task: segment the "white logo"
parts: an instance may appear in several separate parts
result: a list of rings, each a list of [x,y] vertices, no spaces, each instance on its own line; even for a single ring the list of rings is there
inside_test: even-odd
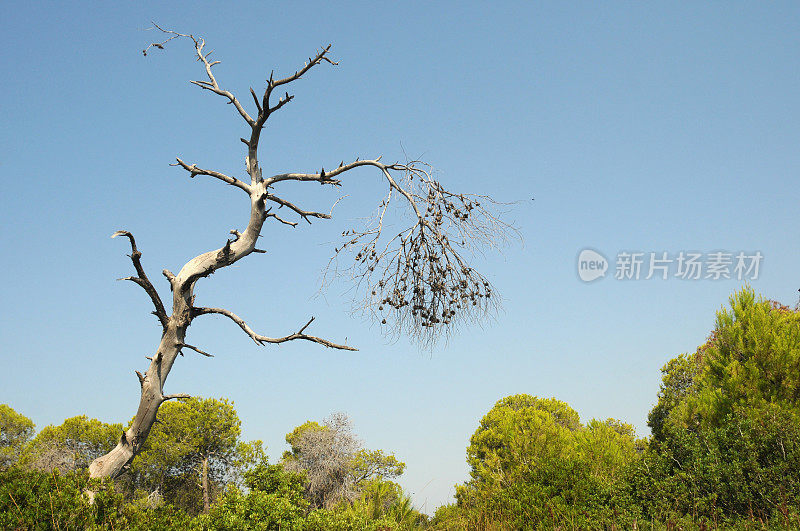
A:
[[[585,282],[590,282],[605,276],[608,266],[608,261],[602,254],[590,249],[585,249],[580,252],[578,259],[578,274],[580,279]]]

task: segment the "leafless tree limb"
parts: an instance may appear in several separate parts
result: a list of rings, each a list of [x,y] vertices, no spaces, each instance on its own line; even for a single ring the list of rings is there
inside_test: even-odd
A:
[[[207,59],[212,52],[204,52],[205,41],[190,34],[184,34],[165,29],[153,22],[154,27],[169,37],[158,43],[153,43],[143,50],[145,57],[149,48],[154,47],[163,50],[165,44],[176,38],[186,38],[191,40],[194,45],[196,58],[204,65],[208,81],[195,80],[190,82],[203,89],[211,91],[226,98],[233,105],[244,120],[251,126],[252,132],[249,140],[241,139],[249,148],[247,163],[248,171],[251,175],[253,184],[261,179],[260,173],[257,169],[257,159],[256,155],[260,137],[260,132],[271,114],[278,110],[294,98],[288,92],[272,107],[270,103],[270,99],[275,88],[288,84],[299,79],[313,67],[323,62],[333,65],[339,64],[329,58],[330,44],[323,48],[312,58],[310,57],[303,67],[287,77],[278,80],[274,80],[274,71],[270,75],[260,104],[253,88],[249,89],[259,112],[254,120],[247,112],[236,97],[230,92],[221,88],[211,69],[220,62]]]
[[[214,177],[226,183],[237,187],[243,190],[249,195],[251,192],[250,186],[243,182],[237,179],[213,170],[207,170],[199,168],[194,164],[189,165],[179,158],[176,158],[178,164],[172,164],[172,166],[179,166],[189,172],[192,179],[196,175],[205,175]]]
[[[313,322],[314,316],[297,332],[283,337],[273,338],[258,334],[250,328],[242,318],[227,309],[202,307],[193,307],[192,312],[195,316],[210,314],[218,314],[227,317],[233,321],[258,345],[263,345],[266,343],[277,344],[299,339],[309,341],[323,345],[330,348],[353,351],[357,351],[359,349],[345,345],[337,344],[325,339],[308,335],[303,333],[308,326]]]
[[[187,348],[192,350],[206,357],[213,357],[215,356],[198,348],[192,345],[184,343],[182,343],[178,346],[181,348]]]
[[[153,26],[162,32],[172,36],[160,43],[152,43],[142,52],[146,56],[148,51],[152,46],[162,50],[166,43],[176,38],[188,38],[193,42],[197,59],[203,63],[209,81],[190,81],[191,83],[224,97],[234,106],[245,121],[251,126],[255,124],[255,120],[253,120],[242,106],[236,97],[230,92],[221,88],[213,74],[212,69],[220,61],[209,61],[208,57],[214,51],[204,52],[205,41],[201,38],[199,39],[190,34],[183,34],[169,30],[165,30],[153,22]]]
[[[259,112],[259,113],[263,112],[263,109],[253,88],[251,86],[250,91],[251,95],[257,108]],[[243,139],[242,140],[246,143],[248,142],[247,141]]]
[[[298,223],[285,220],[280,217],[276,214],[271,212],[271,208],[265,212],[265,216],[266,218],[270,218],[270,217],[275,219],[279,222],[290,226],[295,227],[299,224]]]
[[[331,46],[330,44],[317,53],[314,58],[309,58],[302,68],[291,75],[279,80],[275,81],[273,76],[274,72],[270,73],[270,77],[267,81],[267,87],[263,96],[261,105],[259,107],[259,116],[255,123],[259,127],[263,127],[270,115],[292,100],[293,96],[286,92],[283,98],[280,98],[278,103],[274,106],[270,108],[270,98],[274,89],[280,86],[288,84],[299,79],[313,67],[324,61],[332,65],[338,65],[327,56],[330,50]]]
[[[286,207],[294,211],[310,224],[311,224],[310,217],[325,219],[330,219],[332,215],[313,211],[306,211],[290,202],[283,199],[272,194],[266,194],[265,198],[270,201],[277,203],[282,207]],[[269,216],[269,212],[264,214]]]
[[[357,160],[347,164],[341,163],[336,169],[326,172],[323,167],[320,172],[315,174],[299,173],[285,173],[275,175],[265,180],[268,185],[272,185],[279,182],[286,181],[297,181],[306,182],[304,181],[318,182],[322,184],[327,184],[340,185],[341,181],[333,178],[353,169],[364,166],[374,166],[380,169],[388,167],[380,162],[380,156],[376,159],[370,160]]]
[[[163,401],[166,401],[174,399],[186,399],[191,398],[191,395],[184,393],[177,393],[179,394],[174,394],[164,395],[163,397]]]
[[[155,307],[154,313],[159,320],[163,329],[167,329],[168,319],[165,308],[158,293],[146,274],[141,264],[141,252],[137,249],[134,237],[129,231],[120,230],[115,232],[111,237],[112,238],[119,236],[126,236],[130,240],[132,251],[130,257],[138,276],[136,277],[125,277],[124,280],[129,280],[138,284],[146,291]]]

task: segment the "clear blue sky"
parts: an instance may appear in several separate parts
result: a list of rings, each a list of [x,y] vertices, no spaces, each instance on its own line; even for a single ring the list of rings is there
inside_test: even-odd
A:
[[[793,2],[613,3],[453,2],[351,3],[9,2],[0,7],[3,85],[0,169],[3,181],[1,220],[0,399],[43,426],[82,413],[110,422],[127,422],[139,401],[134,369],[143,369],[160,336],[144,292],[114,279],[132,273],[126,242],[108,238],[118,228],[134,232],[146,267],[164,295],[168,290],[159,270],[178,270],[187,258],[221,245],[230,229],[247,223],[247,205],[236,189],[167,166],[176,157],[238,175],[243,165],[243,124],[230,106],[187,82],[203,77],[185,42],[144,58],[140,50],[155,38],[148,21],[204,36],[220,61],[218,79],[248,103],[247,88],[260,88],[272,68],[278,74],[295,70],[319,45],[331,43],[338,67],[321,66],[292,88],[297,98],[270,121],[261,145],[264,171],[315,170],[355,156],[402,160],[405,152],[433,163],[450,189],[490,194],[502,201],[521,200],[511,213],[526,242],[476,262],[504,296],[504,311],[482,328],[465,330],[431,352],[421,352],[405,340],[387,343],[376,326],[350,315],[345,282],[316,297],[322,270],[340,232],[373,209],[384,188],[369,170],[349,176],[334,220],[291,229],[275,225],[265,231],[266,255],[254,255],[197,286],[198,303],[230,308],[268,336],[289,333],[315,315],[314,333],[359,346],[357,353],[331,351],[306,343],[260,349],[228,321],[207,316],[194,322],[188,340],[217,356],[179,358],[166,390],[234,399],[247,438],[262,438],[274,460],[282,454],[284,434],[303,422],[344,410],[367,446],[392,451],[409,465],[401,482],[428,513],[450,500],[454,484],[466,480],[465,448],[480,418],[498,399],[516,392],[558,398],[569,402],[584,419],[615,417],[632,423],[643,437],[665,361],[702,343],[714,324],[715,312],[742,283],[735,279],[621,281],[608,277],[586,285],[577,276],[576,257],[587,246],[613,259],[619,251],[760,251],[764,258],[755,290],[793,306],[798,298],[800,162],[800,7]],[[327,209],[337,195],[317,188],[292,192],[308,207]]]

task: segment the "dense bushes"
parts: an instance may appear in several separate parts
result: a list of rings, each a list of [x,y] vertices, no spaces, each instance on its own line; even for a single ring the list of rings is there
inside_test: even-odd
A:
[[[629,477],[631,491],[638,501],[646,518],[662,521],[686,515],[699,521],[716,522],[727,520],[750,519],[761,521],[796,521],[800,504],[800,427],[797,413],[774,407],[763,410],[750,410],[744,415],[730,415],[718,426],[696,432],[684,430],[673,435],[663,443],[654,443],[640,461],[635,464]]]
[[[465,522],[467,528],[480,528],[495,524],[517,529],[534,528],[543,524],[576,527],[622,525],[626,527],[638,516],[638,509],[630,503],[622,473],[636,457],[638,444],[630,426],[611,419],[603,422],[594,420],[585,425],[581,424],[577,413],[566,404],[555,399],[542,399],[527,395],[515,395],[501,400],[484,417],[472,438],[467,452],[471,478],[465,485],[457,487],[458,506],[465,514],[453,510],[436,514],[441,526],[453,525],[447,518]]]
[[[262,464],[246,474],[247,494],[232,487],[221,497],[208,514],[198,518],[197,523],[202,529],[217,530],[238,530],[242,529],[275,530],[283,529],[316,531],[341,530],[394,530],[414,528],[422,521],[418,512],[413,510],[408,497],[403,496],[401,489],[389,481],[375,480],[362,492],[362,496],[353,503],[343,503],[331,508],[313,509],[310,501],[306,499],[307,490],[305,474],[285,470],[283,466]]]
[[[71,474],[61,475],[58,471],[44,472],[25,470],[16,467],[0,472],[0,529],[76,529],[89,528],[119,517],[120,498],[113,491],[97,483],[92,486],[98,490],[94,504],[90,506],[83,493],[89,484],[88,477],[84,474]]]
[[[6,469],[16,464],[19,460],[24,449],[27,445],[29,440],[33,437],[35,425],[31,420],[15,411],[9,406],[5,404],[0,404],[0,470]]]
[[[715,522],[742,519],[788,523],[796,522],[800,503],[800,331],[800,313],[756,297],[752,290],[745,289],[731,297],[729,309],[718,312],[717,324],[708,341],[692,356],[681,355],[664,366],[659,401],[648,418],[653,434],[649,450],[630,476],[631,488],[647,517],[659,520],[686,515],[702,521]]]
[[[615,421],[580,423],[577,413],[561,401],[518,394],[501,400],[483,417],[467,451],[471,480],[457,488],[457,504],[440,508],[432,522],[438,529],[529,529],[550,528],[591,529],[645,527],[665,528],[750,527],[800,528],[800,312],[760,299],[748,287],[730,297],[730,309],[720,311],[709,340],[692,355],[682,354],[664,365],[658,401],[648,417],[653,436],[647,441],[636,441],[630,427]]]
[[[305,481],[302,475],[284,471],[282,465],[261,465],[248,475],[249,490],[245,493],[233,485],[219,498],[208,513],[193,517],[183,510],[169,505],[152,506],[143,499],[129,502],[108,482],[96,482],[88,479],[85,473],[73,472],[61,475],[57,470],[48,472],[11,468],[0,472],[0,529],[118,529],[141,530],[287,530],[303,531],[354,530],[395,530],[416,528],[424,519],[410,506],[410,500],[401,496],[391,483],[392,502],[386,506],[373,504],[368,497],[351,504],[346,504],[330,509],[309,510],[309,503],[303,497]],[[87,489],[95,492],[93,505],[88,504]]]
[[[225,401],[189,401],[164,409],[164,420],[129,474],[116,482],[92,484],[81,469],[93,454],[112,444],[121,427],[78,416],[57,427],[47,427],[31,441],[34,423],[5,406],[0,408],[0,529],[50,529],[345,530],[462,529],[800,529],[800,312],[758,298],[747,288],[731,297],[730,309],[719,312],[715,329],[696,353],[679,355],[664,366],[658,400],[647,421],[653,432],[649,440],[636,439],[632,427],[614,419],[582,423],[576,411],[562,401],[520,394],[501,399],[480,421],[467,449],[470,479],[456,488],[457,503],[439,508],[431,521],[413,508],[410,498],[391,479],[402,474],[405,465],[389,453],[361,448],[345,416],[332,417],[323,424],[308,421],[286,436],[290,449],[279,464],[268,464],[259,442],[239,442],[239,423],[231,404]],[[197,482],[206,477],[209,493],[220,493],[206,514],[193,515],[202,509]],[[96,492],[94,505],[87,504],[86,489]]]
[[[239,420],[231,404],[224,400],[191,399],[162,409],[161,421],[129,471],[115,482],[89,481],[85,466],[90,456],[112,442],[122,428],[82,416],[69,419],[61,426],[47,426],[32,442],[33,423],[7,406],[0,411],[0,429],[6,449],[0,470],[0,529],[95,529],[298,530],[393,530],[417,528],[425,520],[399,486],[387,480],[402,474],[405,465],[389,453],[361,448],[345,416],[339,414],[337,422],[305,423],[286,437],[292,448],[281,464],[268,464],[259,440],[247,444],[239,440]],[[330,493],[347,492],[338,503],[320,503],[321,484],[331,486]],[[202,515],[203,503],[198,497],[205,479],[210,492],[221,492]],[[335,457],[334,477],[325,479],[325,454]],[[94,504],[88,504],[89,492],[94,492]]]
[[[196,522],[183,511],[168,505],[152,507],[140,502],[127,502],[110,481],[90,480],[85,472],[70,472],[62,475],[58,470],[49,471],[29,470],[14,467],[0,472],[0,529],[32,529],[41,530],[74,529],[124,529],[133,531],[156,530],[179,530],[196,528]],[[88,501],[87,490],[94,493],[92,505]]]

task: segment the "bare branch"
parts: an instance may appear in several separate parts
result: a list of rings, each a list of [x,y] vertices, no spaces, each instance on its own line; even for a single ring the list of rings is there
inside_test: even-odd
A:
[[[309,58],[302,68],[291,75],[279,80],[274,80],[272,72],[267,82],[267,86],[260,105],[257,103],[259,110],[259,114],[253,127],[260,130],[264,125],[271,114],[279,109],[295,97],[286,92],[275,106],[270,106],[270,99],[273,91],[276,87],[288,84],[300,78],[313,67],[324,61],[332,65],[339,64],[326,57],[331,48],[330,44],[317,53],[313,59]]]
[[[194,164],[189,165],[179,158],[176,158],[178,164],[171,164],[171,166],[179,166],[191,173],[190,174],[190,179],[197,175],[205,175],[210,176],[237,187],[249,194],[251,193],[251,186],[237,179],[213,170],[207,170],[199,168]]]
[[[187,348],[192,350],[206,357],[213,357],[215,356],[211,354],[201,350],[198,348],[192,345],[184,343],[179,343],[176,345],[180,348]]]
[[[162,397],[162,401],[166,401],[174,399],[186,399],[191,398],[191,395],[184,393],[176,393],[178,394],[173,394],[165,395]]]
[[[284,97],[280,98],[277,104],[269,109],[267,115],[271,114],[278,110],[286,104],[294,99],[294,96],[286,92]]]
[[[313,336],[303,333],[315,318],[312,317],[298,332],[279,338],[273,338],[261,335],[255,332],[247,325],[243,319],[228,310],[219,308],[194,307],[192,310],[193,316],[212,314],[219,314],[229,318],[233,321],[258,345],[263,345],[266,343],[277,344],[299,339],[314,342],[330,348],[353,351],[357,351],[359,349],[345,345],[336,344],[328,340]]]
[[[323,213],[311,211],[306,211],[290,202],[271,194],[265,194],[265,199],[269,200],[278,204],[289,208],[299,215],[310,224],[311,222],[309,218],[314,217],[324,219],[330,219],[332,215]],[[265,217],[270,217],[269,213],[265,211]],[[286,222],[282,220],[281,221]]]
[[[144,56],[147,56],[147,51],[152,47],[163,50],[165,44],[176,38],[181,37],[187,37],[187,35],[183,35],[175,32],[161,29],[160,27],[153,22],[153,26],[165,33],[173,35],[160,43],[152,43],[142,50]]]
[[[325,61],[332,65],[338,65],[338,62],[333,61],[327,57],[332,45],[330,44],[319,51],[313,59],[311,58],[306,62],[302,68],[291,75],[277,81],[273,81],[271,76],[268,84],[274,88],[292,82],[298,79],[314,66],[318,65],[323,61]]]
[[[270,209],[265,212],[265,218],[269,218],[271,217],[275,219],[281,223],[294,227],[296,227],[298,223],[294,222],[291,222],[283,219],[276,214],[272,213]]]
[[[129,256],[132,261],[138,277],[126,277],[125,280],[130,280],[138,284],[146,291],[155,307],[155,314],[159,320],[163,329],[167,329],[168,319],[165,308],[158,293],[148,278],[141,264],[141,252],[138,251],[133,235],[129,231],[119,230],[110,237],[125,236],[129,238],[131,244],[132,252]]]
[[[387,166],[380,163],[380,156],[376,159],[370,160],[359,160],[346,164],[342,164],[335,169],[325,173],[324,168],[318,173],[313,174],[297,173],[287,173],[275,175],[265,180],[268,185],[272,185],[275,183],[288,180],[295,181],[307,181],[318,182],[322,184],[327,184],[340,185],[341,181],[333,178],[341,174],[361,166],[374,166],[382,169]]]
[[[153,22],[153,26],[162,32],[172,36],[160,43],[153,43],[143,50],[143,54],[147,56],[147,50],[151,47],[155,47],[159,49],[164,49],[164,45],[168,42],[176,38],[188,38],[193,42],[197,60],[203,63],[209,81],[190,81],[191,83],[224,97],[234,106],[242,117],[249,125],[253,126],[256,122],[249,115],[234,95],[230,92],[221,88],[220,87],[212,71],[213,66],[217,65],[221,61],[209,61],[208,58],[214,51],[204,52],[205,41],[201,38],[197,38],[190,34],[183,34],[170,30],[165,30]]]
[[[259,112],[260,115],[263,111],[261,104],[259,101],[257,96],[253,88],[251,86],[250,91],[251,95],[257,108]],[[244,142],[247,143],[247,141]]]

